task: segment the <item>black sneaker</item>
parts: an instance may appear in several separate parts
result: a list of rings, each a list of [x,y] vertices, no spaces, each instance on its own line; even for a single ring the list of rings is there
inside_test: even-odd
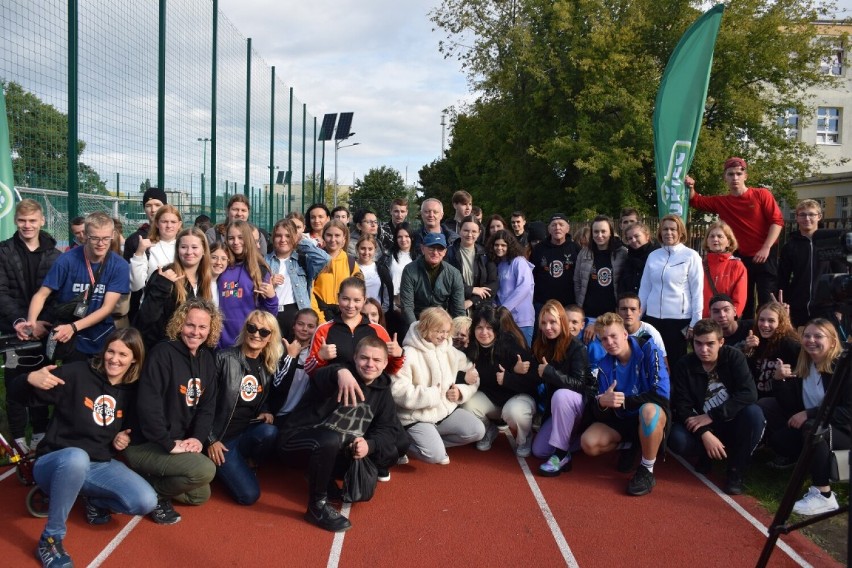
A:
[[[378,472],[377,480],[380,482],[389,482],[391,478],[390,470],[386,468],[377,468],[377,474]]]
[[[174,509],[169,498],[159,498],[157,505],[150,514],[151,519],[157,524],[166,525],[170,525],[178,523],[181,519],[181,516]]]
[[[351,528],[351,524],[349,520],[330,505],[328,503],[326,499],[309,504],[309,505],[304,517],[308,522],[330,532],[344,532]]]
[[[74,567],[70,557],[64,550],[61,539],[55,539],[52,537],[46,537],[42,536],[38,543],[36,551],[36,556],[42,563],[44,568],[57,568]]]
[[[642,496],[650,493],[655,485],[655,478],[652,472],[640,464],[628,485],[627,490],[628,494],[634,496]]]
[[[98,507],[92,504],[89,500],[90,499],[83,497],[87,521],[91,525],[102,525],[111,522],[111,513],[109,509]]]
[[[619,451],[617,466],[617,470],[622,473],[626,473],[633,470],[637,455],[640,448],[639,443],[634,443],[628,448],[620,450]]]
[[[739,472],[733,470],[728,472],[727,480],[724,489],[725,493],[729,495],[740,495],[744,493],[744,484],[743,479]]]

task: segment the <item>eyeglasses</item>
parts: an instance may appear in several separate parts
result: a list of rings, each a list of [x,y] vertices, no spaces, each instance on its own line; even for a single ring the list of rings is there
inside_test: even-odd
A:
[[[86,236],[88,241],[94,244],[110,244],[114,237],[100,237]]]
[[[820,214],[811,212],[812,213],[805,213],[801,212],[796,215],[799,218],[818,218]]]
[[[269,337],[272,333],[272,330],[265,328],[260,328],[255,325],[251,323],[247,323],[246,328],[247,332],[252,335],[255,334],[259,334],[263,338]]]

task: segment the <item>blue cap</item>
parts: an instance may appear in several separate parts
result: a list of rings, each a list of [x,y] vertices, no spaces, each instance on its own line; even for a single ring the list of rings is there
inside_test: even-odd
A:
[[[441,233],[427,233],[423,238],[422,245],[428,247],[439,246],[447,249],[447,244],[445,236]]]

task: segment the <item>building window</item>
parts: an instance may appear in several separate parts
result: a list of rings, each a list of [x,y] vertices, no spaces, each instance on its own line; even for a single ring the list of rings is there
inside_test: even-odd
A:
[[[842,47],[841,47],[835,45],[830,47],[830,54],[821,59],[820,70],[823,74],[834,76],[841,76],[843,72],[843,63],[844,51]]]
[[[840,218],[844,220],[852,218],[852,207],[849,206],[852,205],[852,199],[850,199],[850,196],[842,196],[837,198],[837,202],[836,206],[837,214]]]
[[[793,108],[789,108],[784,110],[783,114],[777,118],[777,124],[782,130],[786,139],[789,140],[794,140],[798,139],[799,131],[799,117],[797,109]]]
[[[816,144],[840,144],[840,121],[841,109],[836,107],[819,107],[817,118],[817,135]]]

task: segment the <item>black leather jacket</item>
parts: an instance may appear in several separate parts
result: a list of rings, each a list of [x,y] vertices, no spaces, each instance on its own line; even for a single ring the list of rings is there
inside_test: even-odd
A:
[[[240,347],[232,347],[217,352],[216,359],[218,374],[218,391],[215,418],[208,439],[208,445],[221,440],[227,430],[239,399],[242,379],[251,372],[248,362]],[[273,375],[262,365],[257,377],[259,384],[259,391],[255,400],[257,414],[269,411],[267,406]]]

